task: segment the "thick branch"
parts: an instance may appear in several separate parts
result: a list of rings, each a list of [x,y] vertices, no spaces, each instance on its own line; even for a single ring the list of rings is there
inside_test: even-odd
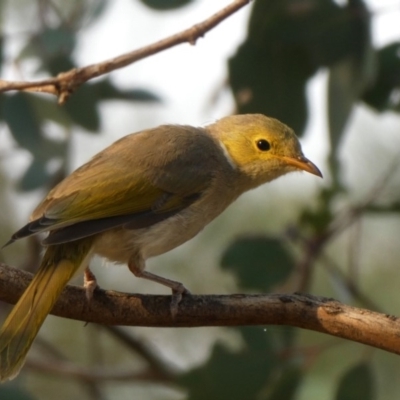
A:
[[[300,294],[246,295],[231,295],[185,296],[180,304],[177,316],[173,319],[170,312],[171,296],[155,296],[123,293],[111,291],[96,290],[90,305],[86,300],[85,291],[81,288],[69,285],[64,291],[52,311],[53,315],[84,321],[108,325],[118,325],[168,327],[231,326],[254,325],[288,325],[320,332],[351,340],[395,353],[400,355],[400,320],[395,317],[345,305],[332,299]],[[31,274],[0,264],[0,300],[11,303],[16,302],[30,281]]]
[[[241,8],[248,4],[251,0],[236,0],[207,19],[185,30],[149,45],[111,59],[95,64],[80,68],[75,68],[71,70],[61,73],[56,77],[34,82],[20,81],[10,81],[0,80],[0,92],[4,92],[14,90],[23,90],[48,93],[58,96],[58,100],[59,104],[63,104],[72,93],[82,84],[91,79],[108,73],[114,70],[124,67],[144,58],[155,54],[172,47],[187,42],[194,45],[198,39]]]

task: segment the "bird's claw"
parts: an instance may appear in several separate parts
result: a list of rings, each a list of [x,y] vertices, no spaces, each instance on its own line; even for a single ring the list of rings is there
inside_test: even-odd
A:
[[[85,290],[86,293],[86,297],[89,303],[92,300],[94,291],[99,287],[95,276],[91,271],[89,268],[86,268],[84,272],[84,281],[83,286]]]
[[[182,300],[183,295],[191,295],[191,292],[181,284],[180,285],[180,286],[173,289],[172,290],[172,297],[170,306],[172,318],[175,318],[178,312],[178,307],[180,303]]]

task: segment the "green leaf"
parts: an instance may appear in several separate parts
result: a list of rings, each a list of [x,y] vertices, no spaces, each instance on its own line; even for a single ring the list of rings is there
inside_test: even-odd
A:
[[[76,124],[91,132],[98,132],[100,125],[100,115],[98,109],[99,103],[103,100],[123,100],[149,102],[157,102],[161,100],[152,92],[140,89],[136,90],[135,89],[121,90],[115,87],[107,78],[95,83],[83,85],[76,91],[71,99],[66,103],[64,107],[67,113],[73,121]]]
[[[60,173],[59,167],[56,171],[50,171],[47,167],[51,160],[58,160],[64,161],[60,164],[63,165],[65,160],[67,149],[66,142],[58,142],[45,139],[40,152],[34,154],[34,158],[31,164],[26,171],[19,183],[19,189],[25,191],[34,190],[45,185],[49,185],[56,175]]]
[[[368,14],[362,0],[350,0],[346,6],[340,6],[335,2],[331,0],[318,1],[318,7],[310,7],[312,11],[308,17],[303,17],[303,20],[299,19],[299,30],[303,28],[306,46],[310,53],[311,57],[318,66],[330,67],[351,55],[359,52],[360,46],[363,48],[365,39],[369,35]],[[304,29],[305,25],[308,29]]]
[[[327,21],[332,18],[333,12],[341,9],[331,0],[322,0],[310,3],[308,7],[296,7],[295,2],[287,0],[275,0],[265,1],[259,0],[254,3],[249,24],[249,32],[245,41],[239,48],[237,52],[229,61],[229,80],[235,97],[238,113],[262,113],[282,120],[290,126],[301,136],[305,128],[308,116],[306,93],[306,85],[309,78],[313,76],[319,66],[332,62],[332,53],[336,57],[341,56],[331,50],[325,41],[330,41],[339,34],[336,30],[332,36],[333,24]],[[339,43],[338,49],[343,48],[343,42]]]
[[[76,44],[76,40],[75,33],[62,26],[55,28],[48,28],[42,31],[36,38],[40,46],[40,50],[45,57],[51,58],[56,55],[63,54],[71,54],[74,49]]]
[[[263,46],[256,45],[249,40],[240,47],[235,56],[229,60],[229,80],[235,97],[238,113],[262,113],[284,121],[296,131],[300,136],[303,132],[307,119],[306,86],[307,79],[316,71],[308,63],[307,59],[301,49],[283,47],[279,44],[270,43]],[[294,65],[293,59],[297,60]]]
[[[267,328],[261,327],[252,327],[244,326],[242,327],[238,327],[236,328],[241,334],[246,344],[247,348],[256,353],[258,352],[263,353],[269,353],[273,354],[275,349],[275,334],[270,332]]]
[[[46,163],[41,159],[34,159],[33,161],[26,171],[19,183],[19,189],[25,191],[29,191],[34,190],[45,185],[49,180],[50,176],[46,169]]]
[[[278,0],[259,0],[254,3],[249,24],[249,30],[247,38],[229,62],[229,77],[239,113],[249,113],[260,112],[283,120],[301,136],[307,121],[308,113],[306,97],[306,83],[320,67],[332,66],[344,59],[354,56],[359,59],[360,45],[363,55],[370,44],[369,37],[369,18],[362,0],[352,0],[345,6],[340,6],[333,0],[308,1]],[[349,111],[342,112],[338,130],[346,122]],[[359,74],[362,68],[357,68]]]
[[[304,226],[311,227],[314,233],[321,233],[325,231],[336,215],[334,214],[329,206],[337,194],[337,188],[329,188],[321,190],[318,196],[318,208],[314,209],[305,209],[300,216],[299,221],[299,226]]]
[[[14,138],[18,145],[28,150],[34,157],[32,162],[22,178],[19,184],[20,189],[26,191],[35,189],[47,183],[52,176],[46,169],[48,161],[56,157],[65,158],[67,147],[65,142],[55,141],[43,137],[41,124],[42,119],[49,115],[51,108],[46,111],[46,101],[37,97],[22,92],[2,97],[4,117]],[[52,118],[57,119],[57,114],[53,114]]]
[[[74,93],[73,98],[69,99],[64,106],[66,111],[74,122],[76,124],[91,132],[97,133],[100,127],[100,117],[97,106],[100,101],[92,87],[94,84],[84,84]]]
[[[187,389],[189,394],[188,399],[193,400],[216,399],[243,400],[254,399],[264,386],[274,367],[276,360],[272,353],[268,351],[263,352],[259,351],[253,351],[245,349],[238,353],[231,352],[219,344],[215,344],[210,358],[205,364],[186,373],[179,379],[179,383]]]
[[[96,93],[96,96],[103,100],[124,100],[146,102],[160,102],[160,98],[155,94],[150,91],[143,89],[126,89],[122,90],[113,85],[111,81],[107,78],[96,83],[91,86],[92,90]]]
[[[70,57],[72,56],[70,55],[65,55],[62,54],[55,56],[48,60],[46,64],[44,64],[42,68],[39,69],[46,72],[48,71],[52,76],[56,76],[60,73],[66,71],[68,71],[76,67],[76,66]]]
[[[372,400],[376,399],[374,377],[370,365],[366,363],[360,363],[347,371],[340,380],[335,399],[338,400],[352,400],[357,399],[368,400]]]
[[[238,278],[241,286],[245,288],[258,289],[264,291],[269,291],[272,287],[285,281],[292,271],[294,264],[293,258],[280,239],[262,236],[240,238],[230,245],[223,255],[221,262],[222,268],[232,271]]]
[[[349,53],[351,41],[349,37],[352,32],[349,31],[350,24],[345,10],[332,0],[323,0],[304,2],[299,2],[291,0],[273,0],[267,1],[257,0],[254,5],[249,25],[249,37],[256,41],[264,46],[268,43],[268,39],[279,42],[279,47],[283,48],[301,49],[308,63],[312,69],[323,66],[328,66],[339,60]],[[293,55],[291,64],[297,64],[300,60]]]
[[[284,368],[282,372],[270,391],[265,400],[290,400],[296,398],[297,391],[301,384],[303,379],[304,375],[303,371],[297,366],[289,366]]]
[[[395,42],[379,50],[377,54],[378,74],[372,86],[370,86],[363,96],[363,100],[377,111],[382,112],[389,110],[400,112],[400,101],[399,96],[393,95],[400,90],[400,42]]]
[[[0,73],[3,65],[4,57],[3,51],[4,45],[4,38],[3,34],[0,33]]]
[[[278,335],[280,348],[285,349],[291,348],[293,346],[298,335],[298,329],[293,327],[287,326],[283,326],[279,327],[274,327],[274,332]]]
[[[84,4],[86,7],[85,13],[82,15],[82,19],[84,23],[85,27],[87,27],[93,23],[97,22],[98,19],[106,10],[109,4],[109,0],[98,0],[94,2],[85,2]]]
[[[33,107],[35,111],[35,115],[41,120],[47,120],[52,121],[62,126],[69,128],[71,127],[72,123],[64,108],[65,107],[60,106],[53,100],[48,99],[47,97],[36,95],[37,96],[32,96],[31,101]]]
[[[32,36],[30,40],[21,51],[17,59],[28,58],[34,58],[40,62],[40,71],[48,72],[52,75],[56,75],[61,72],[71,69],[75,66],[71,58],[71,56],[76,45],[76,37],[74,32],[64,27],[60,27],[56,28],[49,28],[45,29],[34,36]]]
[[[27,392],[21,388],[17,386],[14,382],[10,383],[5,383],[0,386],[0,399],[3,400],[33,400],[36,399]]]
[[[65,144],[61,142],[51,140],[43,137],[42,132],[42,118],[47,117],[52,110],[44,110],[43,108],[46,104],[46,100],[42,99],[40,100],[34,96],[21,92],[15,94],[3,97],[3,110],[5,120],[14,138],[20,147],[24,148],[31,152],[36,157],[46,160],[55,156],[63,156],[65,153]],[[57,116],[53,114],[52,118],[57,121]]]
[[[179,8],[183,6],[185,6],[193,2],[193,0],[141,0],[142,3],[148,7],[154,9],[154,10],[163,11]]]
[[[298,329],[286,326],[274,326],[272,329],[268,327],[238,327],[236,328],[241,334],[248,348],[255,352],[264,352],[278,353],[292,347],[297,335]]]
[[[5,100],[6,96],[4,95],[2,96],[0,96],[0,121],[4,119],[5,118],[4,111]]]
[[[303,377],[302,371],[298,367],[286,362],[279,355],[282,348],[277,343],[277,339],[282,342],[281,338],[283,330],[272,329],[266,329],[259,327],[241,327],[237,328],[241,333],[246,345],[240,352],[232,352],[217,343],[214,348],[209,360],[203,365],[190,371],[183,375],[179,382],[189,391],[189,400],[219,399],[242,400],[254,399],[283,400],[289,400],[294,397]]]
[[[348,57],[335,65],[330,69],[328,87],[328,114],[331,150],[336,153],[345,126],[354,104],[357,100],[360,93],[360,85],[356,77],[359,72],[359,62],[352,57]]]
[[[393,202],[392,204],[384,205],[377,205],[371,204],[366,206],[364,209],[366,212],[377,213],[387,214],[388,213],[399,213],[400,211],[400,202]]]
[[[41,122],[36,113],[31,101],[31,95],[21,92],[15,94],[4,96],[3,101],[3,116],[14,138],[19,145],[20,146],[29,150],[30,152],[35,153],[39,152],[42,144],[41,127]]]
[[[366,87],[368,87],[374,78],[375,70],[374,53],[372,47],[370,33],[370,15],[363,1],[359,0],[352,0],[345,9],[351,19],[352,24],[349,39],[351,39],[352,51],[345,57],[331,67],[329,76],[328,89],[328,119],[331,149],[330,162],[332,169],[334,181],[338,186],[338,174],[337,155],[338,149],[345,127],[353,109],[353,105],[359,100]]]

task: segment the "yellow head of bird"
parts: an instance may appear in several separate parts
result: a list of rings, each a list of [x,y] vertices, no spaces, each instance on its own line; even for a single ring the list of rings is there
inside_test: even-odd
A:
[[[323,176],[317,167],[303,155],[300,143],[292,129],[275,119],[259,114],[231,116],[220,120],[215,124],[210,126],[211,134],[218,139],[228,160],[233,167],[239,169],[244,175],[252,188],[292,171],[303,170],[318,176]]]

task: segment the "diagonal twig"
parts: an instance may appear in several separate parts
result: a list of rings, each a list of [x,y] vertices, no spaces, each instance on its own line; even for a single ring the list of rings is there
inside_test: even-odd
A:
[[[34,81],[12,81],[0,80],[0,92],[19,90],[47,93],[58,96],[58,104],[64,104],[70,95],[81,85],[91,79],[103,75],[170,48],[179,44],[186,43],[195,44],[197,40],[224,20],[244,6],[248,4],[251,0],[235,0],[230,4],[200,23],[198,23],[187,29],[161,40],[133,51],[124,54],[98,63],[79,68],[75,68],[65,72],[61,72],[55,77],[33,82]]]

